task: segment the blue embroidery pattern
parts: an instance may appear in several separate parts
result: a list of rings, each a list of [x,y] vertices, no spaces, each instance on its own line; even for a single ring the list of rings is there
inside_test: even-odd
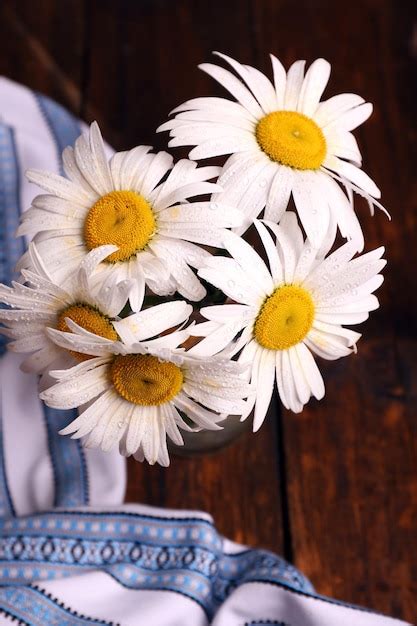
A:
[[[263,620],[259,621],[253,621],[245,623],[245,626],[268,626],[272,625],[281,626],[291,626],[291,625],[285,622],[272,620],[267,620],[261,621]]]
[[[30,584],[37,580],[49,580],[99,569],[106,572],[124,586],[133,589],[155,589],[175,591],[191,598],[203,608],[209,618],[236,586],[255,580],[280,583],[290,588],[308,592],[313,591],[310,583],[293,567],[277,556],[262,550],[250,550],[230,555],[222,552],[222,540],[210,522],[195,518],[166,519],[130,513],[99,513],[62,511],[0,521],[0,580],[7,585]]]
[[[119,626],[114,623],[84,616],[66,607],[37,586],[27,587],[9,587],[0,588],[0,608],[7,614],[11,615],[22,623],[32,626],[79,626],[85,626],[93,624],[105,626]]]

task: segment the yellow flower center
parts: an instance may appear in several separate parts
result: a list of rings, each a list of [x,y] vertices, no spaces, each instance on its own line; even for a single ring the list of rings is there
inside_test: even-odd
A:
[[[100,198],[90,209],[84,224],[84,238],[87,248],[91,250],[102,245],[111,244],[119,246],[119,250],[115,252],[105,259],[105,262],[114,263],[127,260],[146,246],[155,233],[156,224],[151,205],[140,195],[131,191],[113,191]]]
[[[102,337],[113,340],[117,340],[118,336],[109,318],[104,315],[98,310],[87,304],[75,304],[64,309],[58,316],[57,325],[57,329],[63,332],[71,332],[64,318],[70,319],[86,330]],[[93,358],[89,355],[80,353],[75,351],[69,350],[70,354],[75,357],[78,361],[84,361]]]
[[[254,335],[257,342],[265,348],[272,350],[285,350],[301,342],[312,327],[315,309],[311,296],[306,290],[296,285],[284,285],[275,290],[273,294],[266,299],[255,322],[254,329]]]
[[[161,362],[158,358],[151,355],[120,355],[115,357],[111,367],[111,380],[117,392],[126,400],[132,403],[145,406],[155,406],[168,402],[178,394],[183,384],[183,375],[181,369],[173,363],[167,362]]]
[[[315,169],[320,167],[326,155],[326,140],[320,127],[310,118],[301,113],[290,111],[278,111],[267,114],[259,121],[256,127],[256,138],[262,150],[273,160],[290,167],[302,170]]]

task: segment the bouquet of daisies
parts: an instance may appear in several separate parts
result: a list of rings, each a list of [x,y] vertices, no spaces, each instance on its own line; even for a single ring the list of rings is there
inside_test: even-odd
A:
[[[272,55],[273,82],[256,69],[219,54],[235,73],[211,63],[200,67],[229,91],[233,98],[204,97],[186,101],[158,131],[170,130],[170,146],[192,146],[189,158],[174,163],[171,155],[142,145],[108,158],[97,123],[62,154],[65,176],[33,170],[27,172],[28,179],[45,190],[24,213],[18,233],[31,241],[19,263],[20,279],[11,286],[0,285],[0,319],[11,350],[28,353],[21,367],[40,376],[40,396],[49,406],[60,409],[79,408],[78,417],[60,432],[83,439],[85,446],[108,450],[118,445],[121,453],[152,463],[169,464],[167,440],[183,445],[182,431],[216,430],[228,415],[253,416],[253,430],[259,429],[265,417],[275,384],[284,407],[299,413],[312,396],[321,400],[326,390],[315,357],[333,360],[355,351],[360,334],[346,327],[363,322],[379,303],[373,292],[382,284],[383,248],[362,254],[364,239],[354,208],[354,194],[365,196],[373,213],[381,192],[361,168],[361,155],[352,131],[369,117],[373,107],[356,94],[342,94],[320,101],[330,75],[330,64],[320,58],[305,71],[305,61],[296,61],[288,70]],[[229,155],[223,166],[198,166],[196,160]],[[335,244],[338,232],[347,242]],[[209,306],[197,307],[203,298]]]

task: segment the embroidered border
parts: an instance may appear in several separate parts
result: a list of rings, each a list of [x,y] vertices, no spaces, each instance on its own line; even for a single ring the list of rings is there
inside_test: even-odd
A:
[[[68,512],[64,511],[0,521],[0,579],[7,584],[29,584],[36,580],[50,580],[88,571],[99,570],[106,572],[124,586],[133,589],[170,590],[189,597],[202,606],[209,618],[235,587],[253,580],[278,581],[290,588],[310,590],[312,586],[296,569],[277,556],[262,550],[251,550],[229,555],[222,553],[223,541],[210,521],[194,518],[168,519],[130,513]]]
[[[270,625],[283,626],[291,626],[291,625],[285,622],[273,620],[267,620],[269,619],[265,620],[257,620],[249,622],[246,622],[244,626],[266,626]]]
[[[10,614],[21,623],[28,624],[28,626],[44,626],[47,624],[51,626],[85,626],[93,624],[104,626],[121,626],[112,622],[85,616],[67,607],[62,603],[39,587],[35,585],[30,587],[13,587],[11,586],[0,588],[0,604],[1,608],[6,614]]]
[[[0,608],[0,615],[3,615],[9,618],[10,618],[11,621],[16,623],[20,626],[32,626],[27,622],[22,620],[16,615],[9,611],[1,607]]]

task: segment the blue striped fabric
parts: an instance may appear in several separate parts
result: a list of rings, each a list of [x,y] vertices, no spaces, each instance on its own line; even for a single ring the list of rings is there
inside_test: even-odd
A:
[[[57,156],[57,161],[59,162],[60,172],[63,173],[62,162],[61,156],[64,149],[68,146],[72,146],[77,138],[81,133],[81,128],[77,119],[65,109],[52,100],[38,93],[34,93],[35,97],[40,110],[50,131],[56,146]]]
[[[15,238],[15,233],[19,223],[20,209],[20,178],[14,134],[13,129],[4,124],[0,124],[0,281],[8,283],[15,277],[14,268],[24,249],[24,240]],[[3,428],[2,417],[0,413],[0,449],[1,453],[0,466],[0,516],[10,517],[15,514],[9,491],[5,469],[3,446]],[[6,337],[0,334],[0,355],[5,351]]]
[[[88,504],[89,498],[87,466],[83,449],[79,440],[73,440],[59,436],[59,430],[75,419],[77,415],[77,410],[58,411],[44,406],[44,413],[48,437],[48,442],[53,470],[55,486],[54,506],[67,507]],[[81,126],[75,117],[55,102],[40,94],[34,93],[37,104],[44,118],[55,145],[57,161],[62,174],[62,152],[66,146],[73,145],[81,132]]]
[[[5,466],[5,451],[3,445],[3,421],[0,414],[0,518],[8,518],[15,515],[15,512],[10,493],[7,481]]]
[[[15,234],[19,223],[20,211],[20,173],[18,165],[14,133],[13,129],[0,123],[0,282],[8,283],[15,278],[14,269],[18,260],[23,253],[25,244],[22,238],[16,238]],[[0,334],[0,354],[5,351],[5,337]]]

